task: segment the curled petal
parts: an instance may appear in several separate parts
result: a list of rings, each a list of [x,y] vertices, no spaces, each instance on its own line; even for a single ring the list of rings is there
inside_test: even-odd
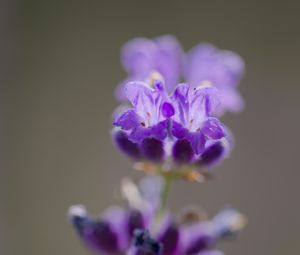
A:
[[[205,122],[203,125],[202,130],[203,133],[207,136],[213,139],[220,139],[225,136],[225,128],[223,124],[216,118],[212,117],[209,117]]]
[[[140,125],[138,116],[137,115],[134,110],[135,109],[130,109],[126,111],[118,116],[113,123],[113,125],[118,126],[125,130],[128,130],[134,128],[138,125]]]

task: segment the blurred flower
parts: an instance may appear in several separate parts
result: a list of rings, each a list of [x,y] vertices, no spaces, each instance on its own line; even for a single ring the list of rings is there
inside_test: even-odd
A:
[[[218,241],[230,236],[235,235],[245,226],[245,220],[244,216],[234,209],[226,209],[221,211],[211,220],[203,220],[194,218],[194,221],[178,221],[170,214],[166,211],[160,221],[155,215],[155,211],[159,208],[156,206],[152,207],[151,201],[157,201],[156,195],[149,201],[141,195],[140,191],[130,180],[126,179],[122,185],[123,195],[127,198],[129,205],[127,209],[119,207],[113,207],[108,209],[99,217],[91,217],[83,206],[79,205],[71,207],[69,211],[69,218],[79,236],[89,248],[96,252],[108,254],[124,254],[135,255],[139,254],[152,255],[190,255],[195,254],[208,255],[223,254],[213,250]],[[147,178],[149,182],[154,184],[158,180],[154,178]],[[189,210],[185,210],[185,214],[190,214]]]
[[[125,94],[123,90],[125,84],[131,81],[142,81],[146,82],[153,72],[157,72],[158,77],[163,77],[164,83],[168,90],[171,90],[175,84],[177,84],[181,75],[183,66],[183,53],[181,47],[176,38],[170,35],[165,35],[153,39],[141,38],[136,38],[128,42],[123,46],[121,54],[121,61],[124,68],[128,72],[128,77],[117,87],[116,94],[117,98],[121,100],[126,100]]]
[[[221,106],[218,110],[218,113],[221,114],[228,110],[232,112],[238,112],[242,110],[244,102],[237,89],[237,87],[241,79],[244,72],[244,61],[239,55],[231,51],[221,50],[210,44],[199,44],[192,49],[187,55],[185,66],[185,76],[186,80],[192,87],[196,87],[203,83],[209,83],[218,88],[221,95]]]
[[[179,84],[175,89],[171,96],[165,91],[162,81],[154,81],[152,88],[143,82],[132,82],[127,84],[125,88],[126,94],[128,99],[133,107],[126,109],[115,117],[114,124],[119,129],[114,129],[113,134],[114,140],[118,148],[127,155],[137,161],[148,161],[156,163],[162,163],[167,162],[174,165],[180,165],[211,166],[223,159],[228,155],[231,148],[230,137],[227,129],[217,118],[212,115],[220,104],[219,95],[217,89],[211,86],[202,86],[192,89],[186,84]]]
[[[221,107],[218,108],[216,114],[220,115],[227,111],[235,112],[239,112],[243,109],[244,101],[238,91],[238,85],[244,73],[244,61],[239,55],[231,51],[225,50],[221,50],[210,44],[204,43],[197,45],[184,56],[182,49],[176,38],[170,35],[165,35],[153,39],[141,38],[134,39],[128,42],[123,46],[121,59],[123,67],[128,72],[128,77],[116,88],[116,97],[122,101],[127,101],[124,87],[128,82],[135,81],[140,81],[150,84],[155,80],[161,80],[165,85],[168,92],[171,92],[178,83],[181,78],[192,87],[198,87],[199,85],[210,84],[216,87],[220,90],[221,98]]]

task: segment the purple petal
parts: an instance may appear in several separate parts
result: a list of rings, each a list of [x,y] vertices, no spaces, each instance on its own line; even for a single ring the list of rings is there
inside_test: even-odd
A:
[[[141,154],[137,143],[135,143],[130,140],[129,139],[126,133],[122,131],[115,131],[117,132],[113,132],[112,136],[118,149],[123,153],[132,158],[137,160],[141,158]]]
[[[211,225],[207,223],[203,223],[199,222],[201,223],[194,224],[186,229],[183,233],[184,233],[185,246],[185,250],[184,254],[188,255],[197,254],[197,253],[205,250],[211,247],[215,240],[214,239],[213,234],[213,230]]]
[[[186,75],[187,79],[192,86],[196,87],[203,81],[207,80],[212,82],[216,86],[235,87],[238,83],[244,71],[244,63],[240,56],[235,53],[230,51],[220,50],[209,44],[199,44],[190,51],[187,56],[186,67]]]
[[[129,109],[117,117],[114,122],[113,125],[118,126],[125,130],[128,130],[134,128],[138,125],[140,125],[138,116],[137,115],[134,110],[135,109]]]
[[[152,161],[161,162],[164,157],[165,154],[162,141],[159,140],[155,138],[147,138],[143,140],[141,146],[141,150],[143,154],[144,157],[149,160]]]
[[[202,83],[208,81],[222,91],[221,104],[222,111],[218,112],[223,113],[226,109],[237,113],[241,108],[242,102],[241,98],[236,90],[236,88],[244,72],[244,63],[241,57],[235,53],[230,51],[220,50],[209,44],[200,44],[192,49],[188,54],[185,69],[186,79],[193,87],[197,87]],[[232,101],[232,94],[225,92],[229,90],[235,91],[236,99]],[[232,106],[230,102],[233,102]]]
[[[220,89],[221,99],[222,104],[220,108],[220,109],[221,110],[217,109],[217,112],[218,114],[220,110],[222,114],[222,110],[226,109],[232,112],[238,113],[242,111],[245,103],[243,98],[242,97],[236,89],[226,88],[224,89]]]
[[[161,122],[156,125],[154,125],[151,129],[151,134],[156,138],[160,140],[164,140],[167,136],[167,130],[169,121],[167,120]]]
[[[201,127],[202,123],[205,119],[208,115],[209,116],[216,111],[216,110],[220,104],[220,95],[217,89],[213,87],[197,87],[199,88],[195,88],[190,97],[190,111],[189,109],[190,120],[193,123],[190,123],[191,127],[194,131]]]
[[[188,132],[189,131],[185,128],[179,123],[175,121],[174,122],[173,120],[171,129],[172,133],[176,138],[181,139],[185,138]]]
[[[188,120],[189,100],[188,101],[189,90],[189,86],[186,84],[179,84],[176,88],[171,98],[172,100],[173,105],[175,109],[175,113],[174,120],[182,124],[183,125],[185,125]]]
[[[190,142],[188,140],[184,139],[176,141],[176,142],[173,147],[172,151],[172,155],[175,162],[180,163],[187,163],[191,161],[193,159],[194,153],[193,149]]]
[[[174,36],[167,35],[165,36],[158,37],[154,40],[158,48],[155,60],[155,64],[156,70],[162,74],[165,80],[166,85],[169,91],[174,87],[177,83],[182,72],[183,58],[183,52],[180,45]]]
[[[205,150],[202,154],[199,161],[197,162],[201,165],[205,165],[203,166],[211,167],[215,166],[221,162],[226,158],[229,156],[230,152],[232,149],[233,143],[232,145],[230,139],[232,139],[230,135],[227,135],[227,136],[216,142],[212,142],[207,146]]]
[[[191,144],[193,149],[196,154],[200,154],[203,151],[206,141],[204,134],[200,131],[198,132],[189,132],[186,137],[186,138]]]
[[[137,82],[131,82],[127,84],[126,85],[125,89],[126,93],[128,99],[135,108],[136,110],[137,115],[144,121],[146,126],[148,126],[152,124],[153,114],[154,114],[153,110],[154,106],[154,100],[153,96],[154,90],[149,87],[146,83],[135,81]]]
[[[201,129],[204,134],[209,137],[213,139],[220,139],[225,136],[225,128],[223,124],[216,118],[212,117],[209,117],[205,122],[203,125],[202,129]]]
[[[125,215],[123,209],[110,209],[110,216],[114,219],[113,221],[108,217],[104,217],[100,219],[94,219],[88,216],[86,212],[84,207],[80,206],[74,206],[69,209],[72,224],[73,223],[77,230],[80,236],[84,241],[87,245],[91,249],[98,252],[111,253],[116,253],[123,252],[128,244],[128,239],[126,234],[125,236],[118,230],[124,228],[125,219]]]
[[[104,221],[100,221],[93,223],[93,224],[90,228],[86,229],[83,231],[83,235],[87,243],[93,250],[108,253],[115,253],[119,252],[117,235],[112,229],[109,223]]]
[[[219,141],[210,146],[202,153],[201,158],[199,162],[202,165],[209,166],[214,165],[218,162],[223,158],[225,148],[224,148],[223,144]]]
[[[128,216],[127,211],[123,208],[118,206],[114,206],[107,209],[105,211],[101,216],[101,217],[104,221],[108,222],[111,228],[112,232],[116,233],[117,235],[118,243],[118,247],[119,251],[124,251],[129,245],[130,240],[128,238],[127,232],[125,231],[120,231],[126,229],[127,223],[128,223],[127,218],[128,220],[127,214]]]
[[[163,245],[163,254],[166,255],[173,255],[178,254],[179,251],[180,253],[180,237],[181,237],[179,228],[178,227],[175,223],[169,220],[164,225],[162,231],[159,233],[158,238],[159,242]]]
[[[127,226],[128,234],[130,238],[133,237],[134,230],[137,229],[142,229],[146,227],[145,224],[146,226],[145,221],[142,212],[138,210],[133,209],[128,212],[128,224]]]
[[[121,54],[121,60],[124,67],[130,74],[137,74],[142,77],[146,78],[150,71],[153,70],[154,58],[156,51],[156,45],[150,40],[146,38],[137,38],[128,42],[123,46]]]

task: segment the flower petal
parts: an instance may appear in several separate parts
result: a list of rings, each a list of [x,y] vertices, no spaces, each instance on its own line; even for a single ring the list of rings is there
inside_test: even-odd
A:
[[[225,136],[225,128],[223,124],[216,118],[212,117],[209,117],[205,122],[203,125],[202,129],[201,129],[204,134],[209,137],[213,139],[220,139]]]
[[[189,90],[189,86],[186,84],[179,84],[175,89],[171,97],[172,102],[175,109],[175,114],[173,119],[183,125],[185,125],[188,120],[189,100],[188,101]]]
[[[143,140],[141,146],[141,150],[145,158],[151,161],[155,161],[158,162],[162,161],[163,158],[165,154],[162,141],[159,140],[155,138],[147,138]]]
[[[113,133],[112,135],[116,145],[119,150],[123,153],[132,158],[137,160],[141,158],[141,154],[139,148],[138,149],[138,144],[131,141],[126,133],[122,131],[113,131]]]
[[[204,149],[206,141],[204,134],[200,131],[198,132],[189,132],[186,137],[186,138],[191,144],[193,149],[196,154],[200,154]]]
[[[127,110],[118,116],[113,123],[113,125],[118,126],[125,130],[129,130],[136,127],[138,125],[140,125],[139,120],[139,118],[136,113],[134,109],[131,109]]]
[[[176,142],[173,147],[172,151],[172,155],[175,162],[180,163],[187,163],[191,161],[193,159],[194,153],[193,149],[190,142],[188,140],[184,139],[176,141]]]
[[[141,77],[147,78],[146,77],[153,68],[154,57],[156,52],[156,45],[150,40],[146,38],[137,38],[128,42],[123,46],[121,54],[121,60],[124,67],[130,74],[137,74]]]

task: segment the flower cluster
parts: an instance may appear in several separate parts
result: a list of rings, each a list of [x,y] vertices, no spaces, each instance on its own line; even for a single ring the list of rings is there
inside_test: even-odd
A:
[[[93,217],[88,214],[84,206],[78,205],[70,207],[69,220],[84,243],[93,251],[108,254],[147,255],[222,255],[222,253],[214,248],[219,241],[236,235],[245,224],[245,217],[235,209],[229,208],[222,210],[210,220],[205,217],[202,211],[189,208],[176,217],[167,210],[167,199],[171,183],[175,180],[201,181],[210,176],[210,168],[218,164],[228,156],[233,146],[233,137],[230,131],[219,119],[226,111],[237,112],[241,110],[244,102],[236,89],[244,71],[244,61],[236,54],[230,51],[220,50],[209,44],[200,44],[185,55],[180,45],[173,36],[162,36],[152,40],[144,38],[138,38],[128,42],[122,49],[122,63],[128,74],[127,78],[119,84],[116,90],[116,96],[123,103],[114,113],[112,135],[116,148],[134,161],[135,168],[156,176],[143,178],[139,188],[127,178],[121,186],[123,196],[128,202],[126,207],[113,207],[108,209],[99,217]]]
[[[151,190],[146,191],[146,197],[142,195],[133,183],[128,180],[123,183],[123,192],[128,201],[127,208],[117,207],[108,208],[100,217],[91,217],[83,206],[80,205],[72,206],[69,211],[69,218],[79,235],[88,247],[97,252],[111,254],[146,255],[152,254],[179,255],[190,255],[194,254],[203,255],[218,255],[222,253],[214,249],[215,245],[220,241],[236,235],[243,226],[245,222],[244,216],[234,209],[228,208],[221,211],[213,218],[210,220],[205,219],[202,212],[194,208],[186,208],[177,219],[168,213],[164,214],[161,220],[155,217],[155,210],[158,200],[157,193],[149,197]],[[150,178],[143,180],[142,185],[145,193],[145,186],[150,186],[155,187],[159,190],[158,180]]]

